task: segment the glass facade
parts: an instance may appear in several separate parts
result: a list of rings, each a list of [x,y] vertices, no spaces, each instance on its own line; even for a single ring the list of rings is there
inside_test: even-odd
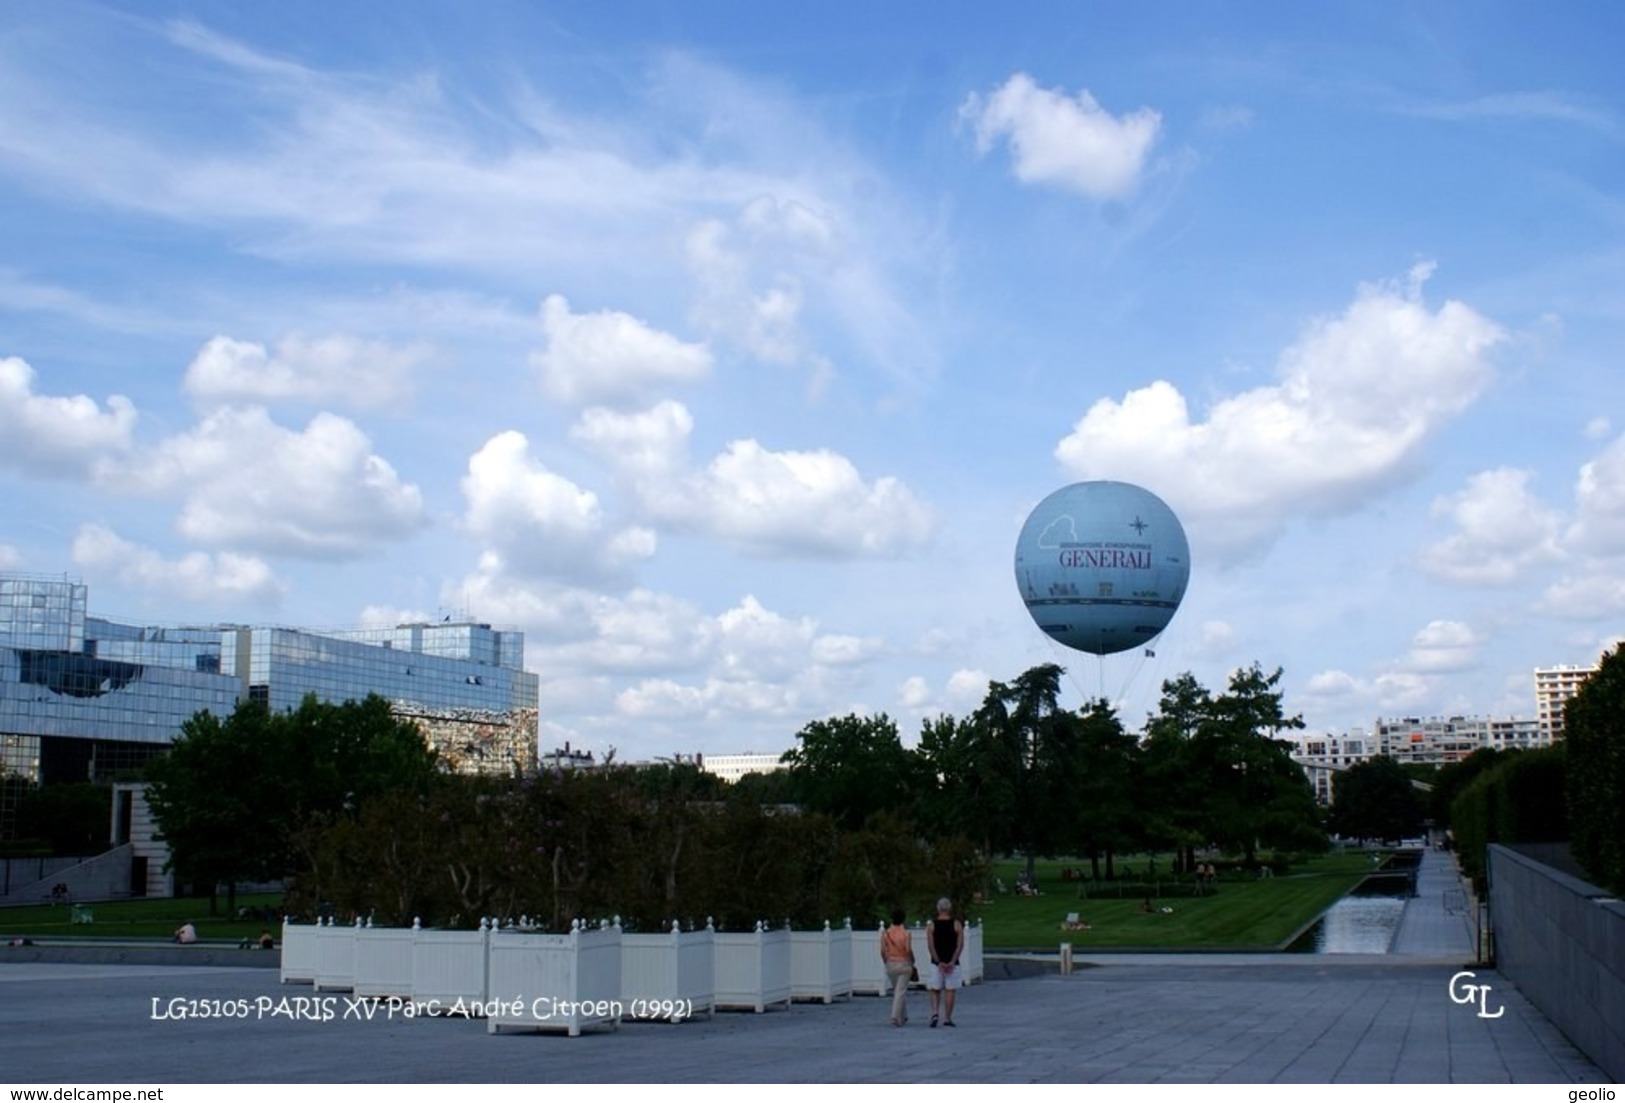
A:
[[[506,774],[537,764],[538,677],[523,670],[523,635],[476,623],[410,624],[391,628],[326,631],[224,625],[176,628],[128,625],[87,616],[87,587],[57,578],[0,574],[0,772],[32,782],[102,779],[164,750],[187,719],[204,709],[226,716],[241,698],[261,700],[277,711],[296,708],[309,693],[330,704],[377,694],[390,701],[397,715],[415,722],[451,770]],[[4,809],[0,809],[0,838],[7,832]]]

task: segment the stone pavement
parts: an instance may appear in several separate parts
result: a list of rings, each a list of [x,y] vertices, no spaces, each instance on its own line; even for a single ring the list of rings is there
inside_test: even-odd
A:
[[[1426,862],[1390,955],[1097,955],[1076,972],[990,982],[962,992],[956,1028],[926,1028],[924,995],[911,996],[912,1022],[898,1030],[886,1025],[890,1001],[864,998],[753,1015],[729,1013],[678,1024],[627,1022],[618,1030],[583,1035],[487,1034],[482,1022],[450,1017],[391,1019],[382,1007],[371,1017],[344,995],[322,994],[329,1021],[293,1020],[259,1011],[258,999],[314,998],[309,986],[280,986],[266,969],[0,962],[0,1077],[15,1084],[246,1082],[470,1083],[891,1082],[1333,1083],[1607,1083],[1607,1078],[1492,969],[1475,970],[1493,1019],[1450,999],[1450,978],[1470,960],[1471,929],[1444,905],[1454,863],[1438,855]],[[170,1000],[178,998],[206,1008],[242,1006],[247,1018],[174,1019]]]

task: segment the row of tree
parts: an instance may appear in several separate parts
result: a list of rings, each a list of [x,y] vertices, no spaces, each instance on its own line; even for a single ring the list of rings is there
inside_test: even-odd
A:
[[[781,774],[749,777],[732,788],[687,766],[629,767],[485,780],[443,774],[414,726],[395,717],[381,697],[335,706],[312,699],[281,715],[247,701],[226,718],[202,712],[186,724],[170,755],[152,766],[149,796],[181,879],[204,886],[288,877],[290,907],[313,913],[327,908],[396,922],[529,914],[553,923],[612,912],[642,924],[711,917],[730,924],[785,917],[807,922],[847,915],[868,923],[895,905],[920,907],[942,892],[966,899],[984,884],[987,857],[1003,854],[1087,856],[1098,875],[1111,876],[1114,858],[1127,852],[1220,846],[1252,860],[1258,846],[1301,851],[1325,845],[1312,793],[1278,733],[1302,724],[1281,712],[1278,672],[1237,671],[1224,694],[1213,695],[1188,675],[1168,683],[1143,740],[1128,733],[1104,701],[1074,712],[1060,706],[1062,668],[1046,664],[990,688],[981,707],[968,717],[938,717],[925,724],[917,747],[905,748],[890,718],[848,716],[808,724]]]
[[[1031,669],[1010,683],[992,683],[981,706],[968,717],[943,716],[925,722],[916,748],[905,748],[891,718],[850,716],[807,724],[787,758],[789,769],[777,792],[854,830],[884,811],[905,815],[927,835],[964,835],[990,854],[1088,857],[1096,876],[1111,876],[1116,855],[1147,850],[1175,850],[1191,858],[1196,847],[1217,846],[1252,863],[1260,846],[1293,852],[1323,849],[1326,842],[1313,792],[1280,733],[1303,725],[1282,711],[1279,670],[1267,675],[1257,665],[1233,674],[1226,692],[1215,696],[1188,673],[1164,684],[1158,711],[1148,719],[1143,739],[1131,734],[1104,700],[1074,712],[1059,705],[1063,668],[1048,663]]]
[[[807,927],[846,919],[871,928],[896,906],[920,917],[941,893],[966,902],[986,882],[986,861],[962,838],[923,840],[903,820],[878,816],[860,830],[842,829],[830,816],[763,805],[739,793],[709,800],[710,780],[689,765],[551,772],[523,779],[482,779],[443,774],[425,793],[396,792],[365,800],[355,812],[313,825],[295,841],[303,853],[286,902],[296,912],[370,916],[382,924],[470,925],[482,916],[528,917],[557,930],[574,918],[620,917],[631,929],[666,929],[674,919],[690,927],[713,921],[722,929],[747,929],[758,920]]]

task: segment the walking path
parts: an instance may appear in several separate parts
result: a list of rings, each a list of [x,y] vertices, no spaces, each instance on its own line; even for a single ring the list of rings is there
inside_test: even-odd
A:
[[[302,1005],[280,1001],[316,998],[308,986],[281,986],[269,969],[80,964],[0,962],[0,1077],[17,1084],[221,1082],[496,1083],[1061,1082],[1164,1083],[1606,1083],[1608,1079],[1493,970],[1475,970],[1474,983],[1491,986],[1482,1009],[1452,1001],[1451,978],[1471,961],[1471,929],[1447,905],[1454,867],[1447,856],[1429,852],[1390,955],[1098,955],[1075,973],[987,983],[961,992],[956,1028],[927,1028],[924,996],[911,996],[913,1020],[903,1029],[888,1028],[889,1001],[865,998],[758,1014],[726,1014],[679,1024],[626,1023],[617,1031],[582,1036],[488,1035],[482,1022],[446,1017],[406,1019],[332,993]],[[280,1012],[302,1009],[316,1018],[290,1018]]]

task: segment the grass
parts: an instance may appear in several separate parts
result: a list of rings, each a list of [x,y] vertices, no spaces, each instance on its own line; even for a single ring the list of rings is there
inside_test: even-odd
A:
[[[168,939],[183,922],[192,921],[202,941],[254,939],[264,928],[278,934],[277,925],[254,919],[238,919],[224,915],[210,916],[208,898],[161,898],[85,904],[94,917],[91,923],[72,923],[73,907],[67,904],[38,904],[0,909],[0,941],[19,936],[40,939],[83,937],[102,939]],[[281,902],[279,895],[238,895],[237,907],[276,908]],[[223,914],[226,898],[220,897],[219,906]]]
[[[1282,876],[1260,879],[1241,873],[1225,873],[1211,895],[1165,895],[1151,899],[1156,910],[1148,914],[1141,907],[1148,892],[1138,881],[1118,896],[1115,884],[1063,881],[1061,869],[1088,865],[1074,861],[1038,861],[1036,871],[1039,896],[1021,896],[1011,893],[991,897],[979,908],[988,949],[1054,950],[1064,940],[1080,953],[1095,949],[1169,949],[1173,950],[1274,949],[1284,944],[1369,874],[1374,866],[1366,851],[1311,858]],[[994,873],[1011,887],[1023,862],[995,862]],[[1067,931],[1061,925],[1072,911],[1090,929]],[[1189,877],[1177,889],[1190,894]],[[1144,870],[1144,859],[1134,860],[1135,869]],[[1161,858],[1160,869],[1170,869],[1169,859]]]

